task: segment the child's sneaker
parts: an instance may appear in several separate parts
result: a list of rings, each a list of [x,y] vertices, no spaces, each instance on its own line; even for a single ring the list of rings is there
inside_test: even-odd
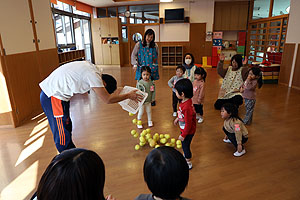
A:
[[[191,170],[193,166],[192,167],[192,162],[188,161],[187,162],[189,169],[190,170]]]
[[[198,123],[203,123],[204,119],[203,121],[203,118],[200,117],[198,121]]]
[[[144,127],[141,125],[137,125],[137,128],[142,129]]]
[[[231,143],[232,142],[228,139],[223,139],[223,142],[227,143]]]
[[[152,121],[148,121],[148,126],[151,127],[153,126],[153,122]]]
[[[236,157],[239,157],[245,154],[246,152],[244,148],[241,152],[236,151],[233,155]]]
[[[173,112],[173,117],[176,117],[177,116],[177,112]]]

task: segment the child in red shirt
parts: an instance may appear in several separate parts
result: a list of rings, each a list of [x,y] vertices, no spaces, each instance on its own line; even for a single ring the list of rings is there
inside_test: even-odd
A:
[[[181,103],[179,105],[178,117],[174,120],[174,125],[180,124],[179,125],[181,132],[181,134],[178,139],[182,141],[182,146],[184,154],[184,156],[190,169],[192,169],[192,165],[191,160],[192,154],[190,148],[190,146],[191,142],[196,130],[196,113],[191,99],[193,96],[193,86],[190,80],[188,79],[182,79],[175,83],[176,94],[177,98],[181,99]]]

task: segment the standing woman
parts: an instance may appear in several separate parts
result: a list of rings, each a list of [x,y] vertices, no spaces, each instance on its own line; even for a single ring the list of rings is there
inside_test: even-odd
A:
[[[141,78],[141,67],[144,66],[149,66],[151,70],[151,80],[159,80],[158,61],[158,47],[156,43],[155,42],[155,34],[153,30],[151,29],[147,29],[144,35],[143,41],[137,42],[135,46],[131,55],[131,63],[136,73],[135,78],[138,82]],[[154,100],[151,104],[153,107],[155,104],[155,97]]]

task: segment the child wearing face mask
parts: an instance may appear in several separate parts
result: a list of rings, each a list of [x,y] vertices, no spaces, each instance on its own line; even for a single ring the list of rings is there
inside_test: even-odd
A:
[[[184,78],[187,78],[193,82],[195,78],[194,77],[194,73],[197,67],[194,64],[194,58],[192,54],[190,53],[186,53],[183,59],[183,65],[186,69],[184,76]]]

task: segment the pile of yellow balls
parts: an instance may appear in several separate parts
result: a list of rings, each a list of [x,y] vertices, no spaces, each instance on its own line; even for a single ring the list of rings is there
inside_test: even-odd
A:
[[[163,145],[167,146],[174,147],[176,146],[178,149],[182,148],[182,144],[180,140],[175,141],[177,140],[175,138],[171,138],[169,134],[163,134],[155,133],[152,137],[151,133],[151,129],[147,128],[149,129],[143,130],[140,134],[135,130],[133,130],[132,129],[131,134],[133,137],[138,138],[139,136],[139,144],[135,145],[135,150],[139,150],[141,146],[142,147],[144,146],[148,143],[150,147],[155,148],[157,148]],[[141,125],[142,123],[142,121],[135,119],[134,120],[133,118],[132,123],[136,125]],[[134,116],[134,114],[129,112],[129,116]]]
[[[175,138],[171,138],[169,134],[163,134],[155,133],[152,137],[151,133],[151,129],[145,129],[147,130],[143,130],[139,135],[136,130],[132,130],[131,133],[132,136],[136,138],[140,137],[139,138],[139,144],[135,145],[135,150],[139,150],[141,146],[142,147],[144,146],[148,143],[150,147],[155,148],[157,148],[163,145],[167,146],[174,147],[176,146],[178,149],[182,148],[182,145],[180,140],[175,141],[177,140]]]

